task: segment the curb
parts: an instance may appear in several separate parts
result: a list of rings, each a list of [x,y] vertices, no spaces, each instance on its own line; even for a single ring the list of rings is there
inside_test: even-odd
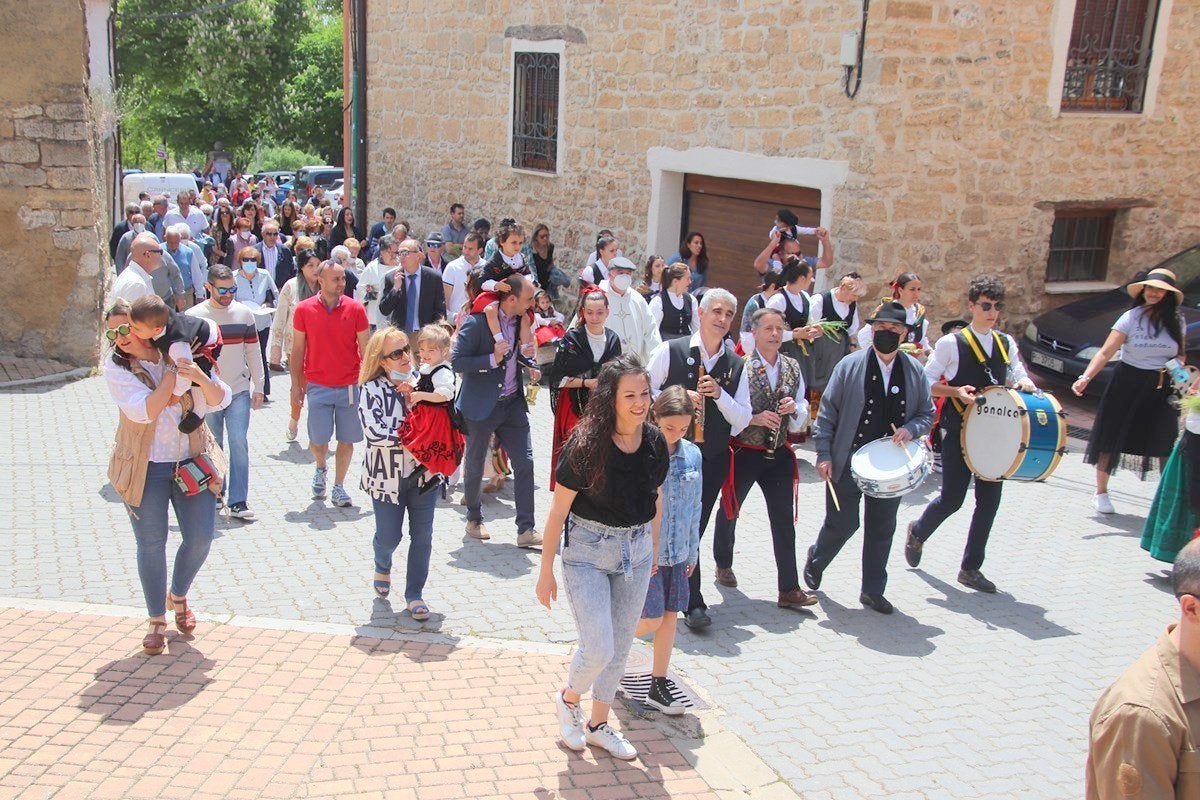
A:
[[[59,383],[84,378],[90,376],[94,367],[81,367],[72,370],[31,378],[4,381],[0,381],[0,389]]]

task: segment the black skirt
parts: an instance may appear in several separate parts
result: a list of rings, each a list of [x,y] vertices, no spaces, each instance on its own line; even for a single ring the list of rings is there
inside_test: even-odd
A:
[[[1122,455],[1131,456],[1126,462],[1127,467],[1138,471],[1143,478],[1153,468],[1152,459],[1165,458],[1170,454],[1179,432],[1179,411],[1168,402],[1172,394],[1170,376],[1162,370],[1148,370],[1136,368],[1122,362],[1116,366],[1112,379],[1103,396],[1089,438],[1083,463],[1096,465],[1102,456],[1108,455],[1106,473],[1115,474]]]

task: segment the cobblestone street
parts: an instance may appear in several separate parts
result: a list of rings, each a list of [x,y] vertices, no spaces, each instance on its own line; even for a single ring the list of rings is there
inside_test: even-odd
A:
[[[699,635],[681,626],[674,669],[709,708],[674,728],[621,711],[621,723],[650,755],[633,768],[589,755],[582,761],[553,745],[554,719],[548,696],[562,672],[574,633],[565,598],[548,614],[533,599],[538,553],[516,548],[511,487],[484,501],[492,541],[467,540],[457,493],[438,509],[427,599],[434,614],[424,625],[372,596],[370,503],[354,479],[347,482],[355,506],[342,510],[308,497],[312,463],[304,441],[284,443],[288,381],[275,375],[272,404],[252,416],[250,505],[258,522],[218,522],[219,538],[189,597],[202,619],[193,641],[174,639],[169,656],[146,660],[140,650],[142,603],[128,518],[104,477],[117,414],[101,378],[5,390],[0,396],[0,436],[11,447],[0,469],[0,510],[9,521],[0,554],[0,797],[370,796],[473,797],[490,794],[531,797],[743,796],[690,771],[698,731],[740,740],[790,789],[807,800],[977,798],[1071,798],[1081,796],[1088,714],[1100,691],[1153,641],[1175,613],[1163,567],[1137,547],[1154,486],[1121,472],[1112,483],[1118,514],[1100,518],[1091,512],[1091,471],[1081,463],[1079,441],[1047,484],[1008,484],[983,570],[1001,592],[982,596],[955,583],[969,515],[954,515],[927,543],[921,569],[909,570],[902,559],[903,527],[937,491],[937,475],[903,501],[887,592],[898,612],[886,618],[858,605],[860,538],[855,537],[824,575],[820,604],[809,613],[778,609],[765,508],[755,491],[742,510],[735,564],[740,588],[720,589],[713,583],[710,539],[701,543],[702,565],[713,627]],[[499,735],[460,740],[439,731],[418,704],[395,707],[398,694],[435,692],[438,713],[478,712]],[[811,447],[802,450],[798,551],[802,557],[820,525],[823,485],[816,482]],[[549,404],[544,392],[533,412],[539,521],[548,509]],[[461,775],[433,786],[422,775]],[[512,751],[472,745],[508,741]],[[573,783],[586,769],[596,784]]]

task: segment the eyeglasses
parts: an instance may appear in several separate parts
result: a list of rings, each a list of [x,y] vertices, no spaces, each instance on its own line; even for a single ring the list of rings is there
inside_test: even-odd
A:
[[[411,347],[406,345],[389,353],[384,354],[380,357],[383,359],[392,360],[398,359],[411,352]]]
[[[234,286],[232,287],[214,287],[217,294],[222,295],[222,296],[236,293],[238,287]]]
[[[263,234],[264,238],[273,238],[278,236],[280,234],[277,232],[272,232],[268,231]]]
[[[164,251],[160,248],[155,249],[148,249],[142,252],[147,253],[162,255]]]
[[[1004,306],[1004,302],[1000,301],[1001,302],[980,301],[978,304],[984,312],[988,312],[994,309],[998,311],[1003,310]]]
[[[131,335],[131,327],[129,323],[124,323],[114,328],[106,329],[105,334],[106,338],[111,342],[113,342],[119,337]]]
[[[400,249],[396,251],[397,255],[401,256],[405,256],[414,254],[418,254],[421,252],[418,250]]]

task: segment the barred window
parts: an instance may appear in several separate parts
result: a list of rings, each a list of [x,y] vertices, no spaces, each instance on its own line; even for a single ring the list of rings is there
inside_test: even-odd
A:
[[[1060,210],[1056,211],[1051,237],[1046,279],[1049,282],[1082,281],[1102,281],[1106,278],[1115,210],[1092,210]]]
[[[560,54],[546,52],[515,52],[514,57],[513,118],[512,137],[512,167],[553,173],[557,170],[560,80]]]
[[[1077,0],[1066,66],[1061,109],[1072,111],[1138,112],[1142,111],[1159,0]]]

